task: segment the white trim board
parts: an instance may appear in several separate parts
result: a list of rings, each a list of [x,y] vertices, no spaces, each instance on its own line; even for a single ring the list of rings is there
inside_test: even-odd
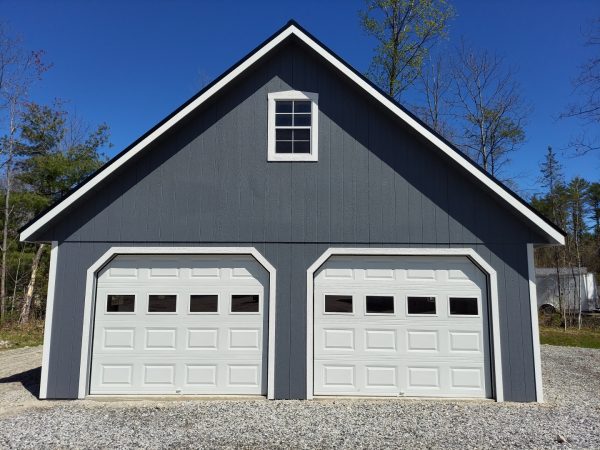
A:
[[[344,255],[369,256],[463,256],[467,257],[487,275],[487,279],[491,309],[492,329],[492,342],[493,380],[495,398],[497,402],[504,402],[501,351],[501,347],[499,313],[497,279],[496,272],[475,250],[468,248],[341,248],[329,248],[307,269],[307,374],[306,394],[308,399],[314,399],[314,346],[314,274],[330,257]]]
[[[546,234],[552,243],[564,244],[564,236],[544,219],[529,208],[505,188],[482,171],[473,163],[412,117],[355,72],[349,66],[326,49],[292,22],[288,26],[235,67],[230,72],[166,121],[159,127],[126,152],[112,162],[106,169],[101,171],[78,188],[70,195],[38,218],[20,233],[21,241],[28,240],[35,233],[92,189],[172,127],[215,94],[286,39],[293,35],[311,48],[343,74],[391,111],[473,176],[533,223]]]
[[[262,266],[266,269],[269,274],[268,350],[267,398],[274,399],[275,364],[276,273],[275,267],[254,247],[112,247],[105,253],[87,270],[83,325],[78,398],[83,399],[88,394],[91,358],[93,308],[95,303],[97,272],[117,255],[139,255],[152,254],[163,255],[167,254],[188,255],[250,255]]]
[[[47,399],[48,376],[49,368],[51,340],[55,291],[56,272],[57,264],[58,242],[53,240],[51,248],[48,279],[47,300],[44,331],[43,350],[41,371],[39,399]]]
[[[532,244],[527,244],[528,273],[529,277],[529,287],[530,305],[531,317],[532,337],[535,377],[536,400],[540,403],[544,402],[543,393],[542,372],[541,359],[539,329],[538,317],[537,292],[535,274],[534,245]]]

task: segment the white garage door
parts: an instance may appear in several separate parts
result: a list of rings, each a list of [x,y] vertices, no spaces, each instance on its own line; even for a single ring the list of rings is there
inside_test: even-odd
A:
[[[339,257],[331,258],[315,275],[314,308],[314,395],[325,395],[468,397],[491,397],[486,276],[465,257]]]
[[[98,274],[92,355],[90,394],[266,394],[268,291],[268,272],[252,258],[244,256],[152,255],[123,255],[115,258]]]

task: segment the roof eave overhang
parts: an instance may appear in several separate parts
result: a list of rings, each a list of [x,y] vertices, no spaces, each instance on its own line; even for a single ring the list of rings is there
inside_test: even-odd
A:
[[[529,220],[548,238],[548,244],[565,245],[565,234],[535,212],[530,206],[498,181],[491,177],[463,154],[448,143],[414,116],[406,111],[390,98],[294,22],[290,22],[287,26],[283,28],[213,83],[129,148],[116,157],[105,167],[78,186],[67,196],[23,228],[20,233],[20,241],[34,240],[36,234],[88,192],[92,190],[115,171],[128,162],[159,137],[253,65],[290,36],[294,36],[306,44],[338,70],[349,78],[449,157]]]

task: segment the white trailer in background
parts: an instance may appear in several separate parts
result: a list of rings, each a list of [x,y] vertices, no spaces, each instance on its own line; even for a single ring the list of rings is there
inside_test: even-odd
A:
[[[596,280],[596,275],[590,272],[584,267],[580,270],[576,268],[567,268],[558,269],[558,278],[556,268],[536,268],[536,279],[538,308],[551,311],[559,309],[559,284],[563,299],[569,311],[579,311],[580,303],[582,312],[593,312],[600,309]]]

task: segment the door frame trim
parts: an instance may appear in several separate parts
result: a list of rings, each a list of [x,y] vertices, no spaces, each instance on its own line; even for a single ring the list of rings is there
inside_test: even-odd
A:
[[[57,241],[52,241],[51,246],[48,279],[47,297],[45,319],[42,356],[39,398],[44,399],[48,398],[47,392],[49,375],[50,355],[52,331],[54,305],[56,278],[57,259],[59,246]]]
[[[528,274],[531,319],[532,337],[532,342],[534,362],[536,397],[536,401],[540,403],[544,403],[541,360],[539,327],[537,291],[536,284],[534,250],[534,244],[527,244]]]
[[[488,291],[491,306],[492,332],[491,347],[493,364],[492,373],[492,381],[496,402],[504,402],[502,371],[501,347],[498,298],[497,275],[495,270],[484,258],[471,248],[329,248],[307,269],[307,358],[306,362],[307,372],[306,396],[308,400],[314,398],[314,290],[314,274],[330,257],[343,255],[348,256],[464,256],[468,258],[487,275]]]
[[[81,352],[78,398],[83,399],[89,392],[89,387],[91,364],[91,355],[93,306],[96,300],[96,287],[97,273],[117,255],[195,255],[248,255],[253,257],[269,274],[268,350],[267,359],[267,399],[274,399],[275,353],[276,283],[276,269],[256,248],[252,247],[111,247],[87,270]]]

